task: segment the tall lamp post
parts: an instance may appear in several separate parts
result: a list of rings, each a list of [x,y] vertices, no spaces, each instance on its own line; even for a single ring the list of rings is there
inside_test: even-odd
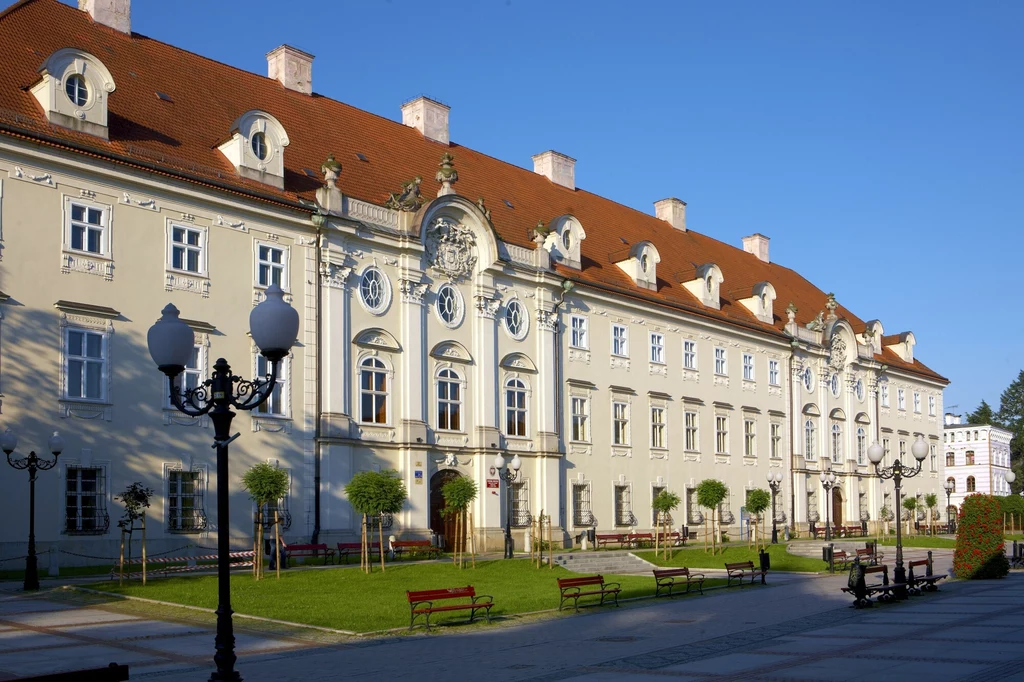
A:
[[[25,458],[11,458],[18,444],[18,437],[8,428],[0,438],[0,446],[6,454],[9,465],[18,470],[28,470],[29,474],[30,491],[29,504],[29,525],[28,548],[23,589],[29,591],[39,590],[39,582],[34,530],[35,516],[34,512],[35,502],[35,484],[37,472],[52,469],[57,463],[59,455],[63,451],[64,441],[56,431],[48,441],[48,447],[53,456],[53,460],[40,459],[33,450]]]
[[[911,447],[911,451],[917,462],[916,467],[912,469],[904,466],[897,457],[890,467],[879,467],[884,455],[884,449],[875,441],[868,449],[868,456],[875,469],[876,474],[883,480],[892,479],[895,485],[895,493],[898,504],[901,499],[901,483],[903,478],[912,478],[920,473],[923,460],[927,457],[929,450],[928,445],[920,434]],[[902,548],[901,523],[896,523],[896,558],[894,576],[894,582],[901,587],[894,588],[894,596],[898,599],[907,599],[906,576],[903,561]]]
[[[831,492],[838,484],[836,474],[829,469],[828,471],[822,471],[818,477],[826,494],[826,518],[825,541],[831,540],[831,526],[830,515],[832,504],[832,497]]]
[[[511,484],[517,480],[519,471],[521,467],[521,460],[516,453],[506,468],[504,458],[499,452],[494,459],[493,464],[498,472],[499,478],[505,482],[506,493],[505,551],[504,559],[514,558],[514,545],[511,533],[511,523],[513,502]]]
[[[946,509],[947,515],[947,530],[949,534],[954,534],[953,519],[950,513],[951,504],[950,499],[951,494],[954,488],[954,483],[948,479],[944,485],[944,489],[947,497],[947,505]],[[1007,475],[1012,477],[1012,471]],[[1012,482],[1013,479],[1009,479],[1008,482]]]
[[[778,538],[776,514],[776,497],[781,488],[783,477],[782,471],[768,471],[766,478],[771,490],[772,498],[772,531],[771,544],[778,544]]]
[[[217,456],[218,599],[214,662],[217,668],[210,676],[211,682],[241,682],[241,676],[233,668],[236,660],[230,600],[230,546],[228,444],[241,434],[230,435],[231,422],[235,414],[231,409],[252,410],[264,402],[272,393],[276,385],[280,361],[286,356],[297,337],[299,322],[298,314],[283,298],[283,290],[276,284],[267,288],[265,299],[250,312],[250,336],[271,366],[267,376],[249,381],[233,374],[227,361],[221,357],[215,364],[212,377],[194,388],[182,390],[175,382],[193,353],[194,333],[188,325],[179,319],[179,311],[170,303],[163,309],[161,318],[150,328],[147,339],[150,353],[159,370],[169,378],[170,399],[175,408],[191,416],[209,415],[214,427],[214,446]]]

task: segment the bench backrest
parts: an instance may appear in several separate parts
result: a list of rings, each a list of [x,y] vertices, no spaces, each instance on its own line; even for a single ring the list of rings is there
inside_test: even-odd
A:
[[[627,536],[630,538],[651,538],[654,536],[650,533],[632,533]]]
[[[285,545],[286,549],[290,551],[305,551],[309,550],[316,551],[326,551],[327,547],[326,542],[322,544],[297,544]]]
[[[595,576],[590,576],[574,578],[561,578],[557,579],[559,588],[562,589],[570,587],[581,587],[595,585],[599,586],[604,584],[603,575],[597,575]]]
[[[464,597],[469,598],[475,597],[475,588],[472,585],[463,587],[418,591],[407,591],[407,598],[410,603],[426,601],[434,601],[453,598],[460,598]]]
[[[361,550],[361,543],[357,542],[349,542],[345,543],[339,542],[337,544],[337,548],[342,551],[349,550]],[[379,543],[368,541],[367,545],[369,550],[379,550]]]
[[[623,538],[622,534],[596,534],[596,539],[612,539],[617,540]]]
[[[430,540],[396,540],[391,544],[395,547],[431,547],[432,545]]]
[[[908,568],[912,568],[916,566],[927,566],[928,562],[928,559],[921,559],[923,560],[911,561],[908,564]]]
[[[848,556],[845,550],[835,550],[833,553],[833,558],[842,558],[844,559],[848,557]]]
[[[754,566],[752,561],[745,562],[725,563],[726,570],[739,570],[737,569],[753,570]]]
[[[682,568],[664,569],[653,569],[653,573],[656,578],[668,577],[689,576],[691,572],[687,566]]]

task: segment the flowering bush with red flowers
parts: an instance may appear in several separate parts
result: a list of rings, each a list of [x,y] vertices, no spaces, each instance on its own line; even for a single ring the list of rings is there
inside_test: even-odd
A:
[[[1000,578],[1008,575],[1009,563],[1004,552],[1002,508],[999,501],[991,495],[976,494],[967,497],[961,506],[958,525],[954,558],[954,575],[960,579],[983,579]]]

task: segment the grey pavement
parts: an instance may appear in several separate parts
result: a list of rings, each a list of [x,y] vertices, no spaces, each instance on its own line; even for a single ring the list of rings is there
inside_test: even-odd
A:
[[[542,616],[479,627],[445,626],[430,634],[328,640],[247,631],[243,620],[236,620],[240,672],[245,680],[285,682],[313,677],[450,679],[611,681],[652,681],[658,679],[791,680],[842,680],[866,677],[876,680],[1024,680],[1024,620],[1019,616],[1024,597],[1024,573],[1014,573],[1007,580],[945,583],[940,592],[862,610],[850,609],[850,599],[840,592],[846,576],[775,576],[768,585],[713,591],[702,597],[640,602],[588,610],[580,615]],[[133,679],[178,681],[207,679],[211,670],[212,626],[125,613],[95,605],[86,606],[10,594],[0,597],[0,679],[115,662],[130,664]],[[949,567],[951,552],[936,553],[938,565]]]

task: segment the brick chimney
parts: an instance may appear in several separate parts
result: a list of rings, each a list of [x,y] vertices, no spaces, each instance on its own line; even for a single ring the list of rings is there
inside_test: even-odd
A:
[[[655,213],[657,218],[670,224],[677,229],[684,232],[687,232],[686,219],[686,202],[676,198],[667,198],[662,200],[655,202]]]
[[[421,96],[402,104],[402,124],[418,129],[424,137],[443,144],[449,145],[449,117],[450,107],[427,97]]]
[[[307,95],[312,94],[312,86],[311,73],[314,56],[287,45],[282,45],[267,54],[268,70],[268,77],[279,81],[287,88]]]
[[[535,172],[546,177],[554,183],[570,189],[575,190],[575,179],[574,172],[576,160],[564,154],[550,150],[532,157]]]
[[[769,238],[756,232],[755,234],[742,238],[743,251],[754,255],[760,260],[766,263],[770,263],[769,254]]]
[[[130,35],[131,31],[130,11],[131,7],[131,0],[78,0],[78,9],[89,13],[94,22],[104,25]]]

